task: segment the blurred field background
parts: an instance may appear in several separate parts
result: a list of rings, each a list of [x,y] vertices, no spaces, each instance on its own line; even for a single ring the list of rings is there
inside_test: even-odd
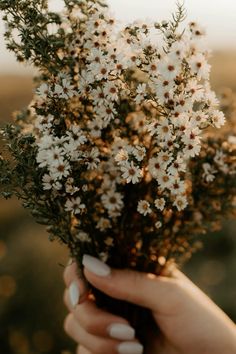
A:
[[[75,346],[64,334],[62,325],[66,312],[62,300],[62,296],[64,288],[62,280],[63,267],[67,262],[68,252],[61,245],[49,242],[44,228],[38,225],[34,221],[20,206],[16,200],[5,201],[0,199],[0,354],[68,354],[73,352]],[[226,222],[222,231],[204,237],[204,249],[194,256],[185,267],[185,272],[205,291],[212,297],[214,301],[236,322],[236,285],[234,281],[236,274],[236,222]],[[2,75],[0,77],[0,117],[1,123],[11,120],[11,112],[23,108],[29,103],[33,88],[31,76]],[[236,52],[216,52],[213,57],[212,85],[218,91],[223,87],[229,87],[236,91]]]

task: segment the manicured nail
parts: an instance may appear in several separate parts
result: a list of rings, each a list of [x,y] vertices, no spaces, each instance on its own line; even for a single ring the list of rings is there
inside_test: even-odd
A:
[[[71,283],[69,287],[69,295],[71,304],[74,308],[79,302],[79,289],[76,281],[75,281]]]
[[[73,259],[71,258],[69,258],[67,265],[68,266],[69,266],[73,263]]]
[[[118,345],[118,353],[121,354],[142,354],[143,352],[143,347],[140,343],[132,342],[124,342]]]
[[[118,323],[117,323],[110,325],[108,328],[108,332],[110,336],[110,337],[121,340],[131,340],[135,338],[135,331],[131,326],[124,324]]]
[[[98,276],[104,277],[108,276],[111,272],[111,271],[110,267],[98,259],[89,255],[84,255],[83,258],[82,263],[84,266],[86,268],[91,272]]]

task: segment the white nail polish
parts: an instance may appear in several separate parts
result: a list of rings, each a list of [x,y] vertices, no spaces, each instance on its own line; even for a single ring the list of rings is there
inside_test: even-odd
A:
[[[118,323],[114,323],[116,324],[113,324],[108,327],[108,332],[110,337],[121,340],[133,340],[135,337],[135,331],[131,326],[124,324]]]
[[[76,281],[75,281],[71,283],[69,287],[69,295],[71,304],[74,308],[79,302],[79,289]]]
[[[69,258],[67,265],[68,266],[72,265],[73,261],[73,259],[71,258]]]
[[[89,255],[84,255],[83,258],[82,263],[84,266],[86,268],[91,272],[98,276],[104,277],[108,276],[111,272],[111,271],[110,267],[98,259]]]
[[[121,354],[142,354],[143,352],[143,347],[140,343],[134,342],[124,342],[118,345],[118,353]]]

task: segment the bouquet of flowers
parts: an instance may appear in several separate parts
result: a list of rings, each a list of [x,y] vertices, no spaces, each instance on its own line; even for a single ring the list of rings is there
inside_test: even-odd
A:
[[[66,9],[61,13],[50,12],[46,0],[1,0],[0,7],[7,25],[5,36],[8,48],[15,53],[18,61],[31,63],[37,68],[39,73],[35,80],[36,88],[33,99],[26,110],[15,114],[15,123],[4,128],[1,133],[9,151],[0,158],[0,193],[6,198],[16,195],[39,223],[47,225],[51,240],[56,238],[68,246],[71,254],[81,270],[83,254],[90,254],[117,268],[129,268],[159,274],[171,261],[181,265],[200,246],[196,236],[218,228],[223,218],[235,216],[236,198],[236,138],[226,129],[216,130],[223,126],[225,119],[223,112],[219,110],[219,102],[209,83],[210,66],[208,62],[209,52],[204,42],[205,30],[194,21],[184,28],[182,24],[186,16],[184,8],[180,3],[171,20],[158,23],[135,22],[123,28],[119,27],[104,0],[64,0]],[[98,304],[120,311],[119,307],[102,294],[95,293]],[[121,304],[131,322],[133,316],[129,311],[130,305]],[[135,313],[143,311],[135,308]]]

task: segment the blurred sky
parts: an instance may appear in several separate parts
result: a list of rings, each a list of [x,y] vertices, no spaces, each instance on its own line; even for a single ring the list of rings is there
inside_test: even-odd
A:
[[[200,22],[207,30],[209,45],[214,49],[219,49],[236,50],[236,0],[185,0],[185,6],[188,12],[188,21],[192,20]],[[108,0],[112,10],[118,18],[127,22],[136,19],[144,19],[149,18],[159,20],[169,18],[171,13],[175,7],[176,0]],[[0,72],[8,73],[17,71],[22,73],[26,72],[23,67],[15,62],[14,56],[8,53],[4,47],[3,34],[3,24],[0,19]],[[61,0],[50,0],[52,4],[53,9],[60,10],[63,3]]]

